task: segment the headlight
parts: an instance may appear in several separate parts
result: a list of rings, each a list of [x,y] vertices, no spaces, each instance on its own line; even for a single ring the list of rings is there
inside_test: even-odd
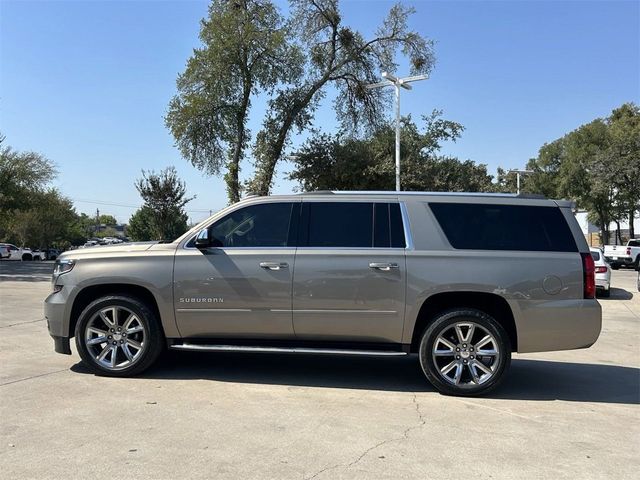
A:
[[[75,264],[75,260],[58,260],[55,264],[53,273],[54,277],[67,273],[72,270]]]

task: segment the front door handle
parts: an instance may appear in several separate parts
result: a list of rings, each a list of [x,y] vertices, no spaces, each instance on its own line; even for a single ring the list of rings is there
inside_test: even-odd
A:
[[[288,263],[284,262],[280,263],[272,262],[260,262],[260,267],[264,269],[271,270],[279,270],[288,268]]]
[[[375,269],[383,271],[389,271],[392,269],[398,269],[399,267],[397,263],[379,263],[371,262],[373,263],[369,263],[369,268]]]

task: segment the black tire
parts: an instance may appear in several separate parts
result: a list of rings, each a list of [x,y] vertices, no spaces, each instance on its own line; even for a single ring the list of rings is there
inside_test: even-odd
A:
[[[75,330],[75,339],[77,350],[85,365],[94,373],[105,376],[120,377],[134,376],[141,373],[152,365],[164,349],[165,339],[159,320],[149,306],[135,297],[124,295],[111,295],[97,299],[87,306],[80,315]],[[102,346],[89,347],[85,342],[85,335],[87,328],[96,315],[100,315],[99,311],[114,307],[129,311],[139,318],[145,336],[139,356],[128,366],[113,369],[103,366],[98,360],[94,352],[90,352],[89,348],[102,348]],[[111,340],[106,340],[107,347]],[[113,347],[117,351],[117,347]]]
[[[511,359],[511,347],[508,335],[502,326],[493,318],[485,313],[478,310],[467,308],[447,310],[439,314],[424,331],[420,342],[419,355],[421,367],[426,377],[438,391],[446,395],[467,396],[476,396],[484,394],[497,387],[504,378],[510,365]],[[465,323],[474,324],[474,332],[469,342],[470,346],[480,343],[477,336],[482,334],[482,328],[494,337],[498,353],[497,358],[492,359],[479,355],[475,362],[482,362],[484,366],[488,366],[485,361],[492,362],[489,367],[492,372],[490,377],[478,384],[470,377],[471,382],[457,385],[446,380],[441,372],[442,367],[436,363],[440,361],[446,362],[450,360],[445,357],[436,361],[434,352],[435,342],[445,332],[455,328],[457,323]],[[471,377],[471,364],[461,367],[463,379],[466,371],[467,376]],[[451,359],[451,363],[462,361],[459,355]],[[463,354],[469,355],[471,353],[466,350]],[[468,361],[472,362],[473,354]],[[479,370],[474,367],[476,374]]]
[[[31,255],[27,254],[23,254],[22,257],[22,261],[32,261],[33,259]]]

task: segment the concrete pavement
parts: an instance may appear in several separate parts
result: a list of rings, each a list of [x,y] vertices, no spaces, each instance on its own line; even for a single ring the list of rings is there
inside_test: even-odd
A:
[[[56,355],[42,315],[42,301],[49,291],[50,263],[0,263],[0,470],[4,478],[208,478],[277,479],[478,478],[528,479],[533,478],[636,478],[640,463],[640,294],[635,288],[635,271],[614,271],[612,297],[601,301],[604,310],[603,331],[597,345],[585,350],[514,356],[511,372],[501,388],[484,398],[468,399],[441,396],[424,380],[416,358],[364,358],[288,355],[171,353],[144,376],[128,379],[101,378],[88,373],[76,356]]]

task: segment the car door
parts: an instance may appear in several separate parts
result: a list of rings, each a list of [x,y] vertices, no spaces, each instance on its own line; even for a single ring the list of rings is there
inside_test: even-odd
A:
[[[401,342],[405,308],[405,240],[399,204],[386,202],[336,201],[315,201],[304,199],[299,241],[296,257],[293,284],[293,320],[296,337],[305,340],[382,342]]]
[[[176,253],[174,271],[174,304],[177,327],[183,337],[289,338],[293,337],[291,306],[291,290],[300,202],[280,202],[269,201],[237,208],[218,220],[207,229],[209,238],[216,239],[217,246],[200,250],[195,248],[193,239]]]

